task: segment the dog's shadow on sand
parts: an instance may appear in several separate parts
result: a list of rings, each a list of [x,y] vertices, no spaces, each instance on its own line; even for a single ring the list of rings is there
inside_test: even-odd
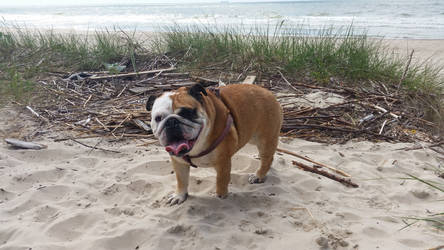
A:
[[[279,186],[281,182],[280,178],[273,174],[271,170],[265,183],[255,184],[248,183],[249,174],[231,174],[230,191],[227,197],[222,199],[217,197],[214,191],[214,186],[210,192],[195,194],[191,193],[187,200],[183,203],[179,205],[175,205],[171,207],[175,212],[180,213],[183,217],[183,211],[186,210],[186,214],[192,217],[197,216],[204,218],[208,216],[215,218],[225,217],[226,214],[243,212],[260,211],[265,211],[271,208],[277,203],[274,199],[279,199],[279,195],[288,192]]]

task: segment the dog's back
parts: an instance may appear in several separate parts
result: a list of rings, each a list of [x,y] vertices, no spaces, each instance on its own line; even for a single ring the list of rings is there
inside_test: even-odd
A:
[[[277,138],[279,134],[282,123],[283,115],[282,109],[272,92],[256,85],[248,84],[234,84],[221,88],[220,92],[222,100],[229,109],[233,117],[238,134],[239,142],[238,140],[239,148],[243,147],[250,139],[252,143],[257,144],[257,138]]]

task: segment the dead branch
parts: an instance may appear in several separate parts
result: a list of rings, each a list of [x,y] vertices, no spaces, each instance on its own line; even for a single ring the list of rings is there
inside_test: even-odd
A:
[[[346,173],[343,171],[326,165],[315,161],[307,157],[303,156],[300,155],[285,149],[277,148],[276,150],[279,152],[285,153],[299,158],[315,164],[329,169],[337,173],[346,177],[352,177],[347,173]]]
[[[118,74],[112,75],[94,76],[89,77],[88,79],[97,80],[102,80],[116,78],[132,77],[137,76],[149,74],[153,74],[161,72],[166,72],[173,71],[177,68],[173,67],[172,67],[165,69],[161,69],[145,71],[130,73]]]
[[[91,148],[92,150],[97,149],[105,152],[120,153],[122,152],[118,151],[112,150],[96,147],[97,146],[91,146],[83,143],[75,139],[71,138],[69,139],[79,144],[88,148]]]
[[[444,145],[444,141],[440,141],[442,142],[435,143],[427,146],[418,145],[420,146],[406,147],[398,149],[395,150],[403,150],[408,151],[422,149],[436,147],[440,147],[438,146]]]
[[[351,180],[336,176],[323,170],[316,169],[315,167],[311,167],[299,162],[295,161],[293,161],[293,165],[295,165],[299,168],[305,171],[306,171],[318,174],[323,176],[341,183],[346,186],[349,187],[359,188],[359,185],[352,182]]]
[[[31,108],[30,106],[26,106],[26,110],[27,109],[34,115],[45,122],[49,122],[50,121],[46,118],[42,116]]]
[[[299,93],[304,93],[304,92],[294,87],[285,77],[282,73],[283,72],[279,71],[278,72],[281,76],[284,81],[290,88]]]
[[[7,138],[6,137],[5,142],[13,146],[14,147],[24,149],[30,149],[39,150],[47,148],[47,146],[45,145],[32,142],[27,142],[11,138]]]

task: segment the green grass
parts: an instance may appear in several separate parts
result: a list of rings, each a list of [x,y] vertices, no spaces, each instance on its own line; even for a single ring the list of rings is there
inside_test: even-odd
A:
[[[105,70],[104,64],[125,65],[127,71],[137,71],[139,64],[149,60],[153,54],[165,54],[179,62],[179,66],[187,70],[205,71],[210,68],[216,68],[221,72],[252,72],[261,76],[276,76],[279,70],[292,80],[315,81],[319,84],[331,84],[332,77],[355,86],[364,85],[371,81],[380,81],[393,89],[398,84],[408,59],[394,56],[384,45],[382,40],[372,39],[363,34],[355,34],[352,27],[341,30],[326,28],[322,30],[315,36],[310,36],[300,27],[290,27],[283,21],[274,26],[270,25],[264,28],[258,27],[232,26],[218,27],[203,25],[184,27],[174,26],[166,28],[156,39],[152,39],[149,44],[139,40],[135,32],[129,33],[115,28],[91,32],[87,34],[65,33],[58,33],[51,30],[43,31],[23,27],[0,24],[0,79],[2,79],[2,89],[15,89],[17,94],[24,84],[9,84],[8,70],[14,68],[23,80],[34,82],[49,72],[72,72]],[[403,89],[409,91],[412,104],[425,111],[426,119],[437,122],[444,127],[443,79],[439,74],[440,69],[426,62],[411,64],[403,82]]]
[[[241,70],[251,64],[253,69],[275,73],[277,67],[283,69],[288,73],[298,76],[304,76],[308,73],[319,81],[329,81],[329,77],[342,77],[353,80],[380,80],[386,82],[398,83],[404,70],[406,58],[395,57],[383,44],[383,39],[369,39],[366,34],[355,34],[352,27],[341,30],[326,28],[322,30],[315,36],[305,35],[300,27],[289,28],[282,22],[273,28],[254,28],[247,30],[241,26],[235,27],[212,28],[202,25],[184,27],[176,26],[166,28],[161,39],[158,43],[160,50],[166,51],[178,57],[182,58],[184,62],[200,67],[211,63],[224,62],[234,69]],[[426,70],[420,65],[411,65],[403,84],[413,88],[426,84],[432,86],[442,84],[442,79],[434,79],[440,69],[427,65]]]
[[[129,59],[135,68],[135,55],[141,48],[134,37],[135,33],[129,34],[120,30],[110,30],[96,31],[91,34],[61,33],[57,33],[52,30],[45,31],[35,30],[19,27],[9,27],[4,25],[0,27],[0,55],[4,63],[5,59],[11,63],[18,62],[24,62],[28,63],[33,62],[53,67],[60,67],[72,70],[94,70],[102,68],[104,63],[110,63],[119,62],[124,59]]]
[[[8,68],[4,74],[0,74],[0,104],[3,104],[9,101],[13,101],[20,102],[23,100],[28,98],[34,89],[34,84],[31,80],[26,80],[22,74],[18,72],[15,68]]]
[[[411,216],[402,218],[405,224],[406,224],[403,228],[399,229],[402,230],[416,223],[421,222],[425,222],[430,223],[430,225],[440,230],[444,230],[444,212],[442,212],[423,217]],[[434,182],[420,178],[416,176],[410,174],[406,174],[410,177],[410,179],[418,181],[430,187],[439,191],[444,194],[444,183]]]
[[[167,27],[162,35],[155,43],[158,52],[165,52],[174,57],[180,59],[181,63],[190,69],[204,69],[214,67],[224,71],[242,72],[246,70],[260,74],[277,75],[278,70],[284,72],[290,79],[315,81],[320,84],[329,84],[332,77],[354,86],[367,84],[371,81],[381,82],[393,89],[397,87],[405,69],[409,58],[396,56],[384,43],[383,39],[371,39],[365,34],[355,34],[352,27],[341,29],[324,28],[315,36],[305,33],[301,27],[288,27],[283,21],[274,26],[269,26],[265,28],[246,28],[242,26],[228,26],[216,28],[204,25]],[[439,123],[444,126],[444,104],[443,98],[444,80],[441,74],[442,68],[427,62],[421,62],[411,63],[401,87],[411,95],[413,104],[425,110],[426,118]]]
[[[52,30],[43,31],[16,26],[8,26],[0,23],[0,90],[2,94],[0,103],[13,99],[18,100],[31,90],[29,86],[41,77],[47,77],[47,72],[71,72],[104,70],[104,64],[123,64],[130,70],[137,70],[137,62],[143,59],[144,49],[135,38],[135,32],[129,33],[118,29],[95,31],[90,34],[62,33],[57,33]]]

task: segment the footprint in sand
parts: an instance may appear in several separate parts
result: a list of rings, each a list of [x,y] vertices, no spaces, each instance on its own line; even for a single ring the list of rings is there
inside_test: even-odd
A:
[[[7,229],[4,229],[0,230],[0,248],[3,245],[8,243],[8,242],[14,235],[18,230],[14,228],[15,229],[11,228]]]
[[[30,188],[34,185],[38,183],[55,183],[59,180],[65,175],[65,171],[58,169],[55,168],[50,170],[45,170],[35,171],[30,174],[21,174],[13,177],[13,180],[16,182],[13,184],[16,189],[24,191]]]
[[[250,155],[236,154],[232,159],[232,173],[253,173],[258,169],[260,165],[260,161],[257,159],[253,159]]]
[[[408,247],[417,248],[421,248],[425,246],[427,246],[426,242],[420,240],[412,239],[402,239],[398,241],[400,242],[400,243]]]
[[[48,222],[53,220],[57,218],[56,217],[59,211],[60,210],[56,208],[48,205],[43,205],[36,209],[34,215],[34,221],[37,222]]]
[[[142,164],[132,168],[128,169],[127,174],[128,176],[132,176],[136,174],[143,174],[152,175],[163,176],[171,174],[172,168],[171,163],[165,160],[166,161],[150,161],[152,162]]]
[[[72,162],[72,164],[84,167],[90,168],[95,166],[99,163],[99,159],[95,158],[87,157],[82,157],[80,158],[74,159]]]
[[[153,190],[153,185],[144,180],[139,180],[141,179],[130,182],[131,183],[127,184],[127,188],[132,191],[139,195],[145,195],[151,193]]]
[[[361,220],[361,216],[358,215],[353,213],[347,212],[343,212],[339,213],[334,214],[342,220],[349,221],[357,221]]]
[[[105,249],[109,250],[114,249],[141,249],[174,249],[168,244],[175,241],[164,241],[165,245],[159,243],[159,247],[154,248],[150,245],[156,240],[152,240],[154,235],[158,232],[152,232],[152,229],[142,228],[134,228],[132,229],[128,229],[124,231],[115,229],[116,233],[112,233],[108,236],[96,239],[89,249]]]
[[[67,215],[59,217],[56,221],[49,226],[45,233],[48,237],[56,239],[62,241],[70,241],[78,238],[83,235],[87,235],[87,230],[93,228],[97,221],[102,220],[101,216],[97,214],[85,213],[81,213],[73,215],[71,213]]]
[[[155,195],[160,195],[163,186],[161,183],[155,182],[148,183],[145,179],[138,179],[136,180],[123,183],[114,183],[110,185],[101,191],[102,195],[100,199],[103,200],[107,204],[128,204],[128,202],[132,203],[137,200],[142,201],[139,199],[146,200],[144,201],[155,199]]]
[[[8,191],[3,188],[0,188],[0,204],[8,201],[16,197],[16,193]]]
[[[62,185],[53,185],[49,186],[43,186],[39,188],[35,191],[33,193],[33,199],[35,199],[41,201],[45,201],[52,202],[61,200],[66,196],[72,191],[72,188],[68,186]]]
[[[386,232],[380,229],[373,227],[365,227],[362,231],[364,235],[368,235],[369,237],[376,238],[384,238],[389,237],[389,234]]]
[[[39,206],[43,203],[42,202],[34,200],[35,199],[30,198],[30,194],[27,195],[19,196],[19,198],[13,200],[9,203],[8,204],[8,209],[5,210],[8,214],[13,215],[18,215],[22,214]]]

